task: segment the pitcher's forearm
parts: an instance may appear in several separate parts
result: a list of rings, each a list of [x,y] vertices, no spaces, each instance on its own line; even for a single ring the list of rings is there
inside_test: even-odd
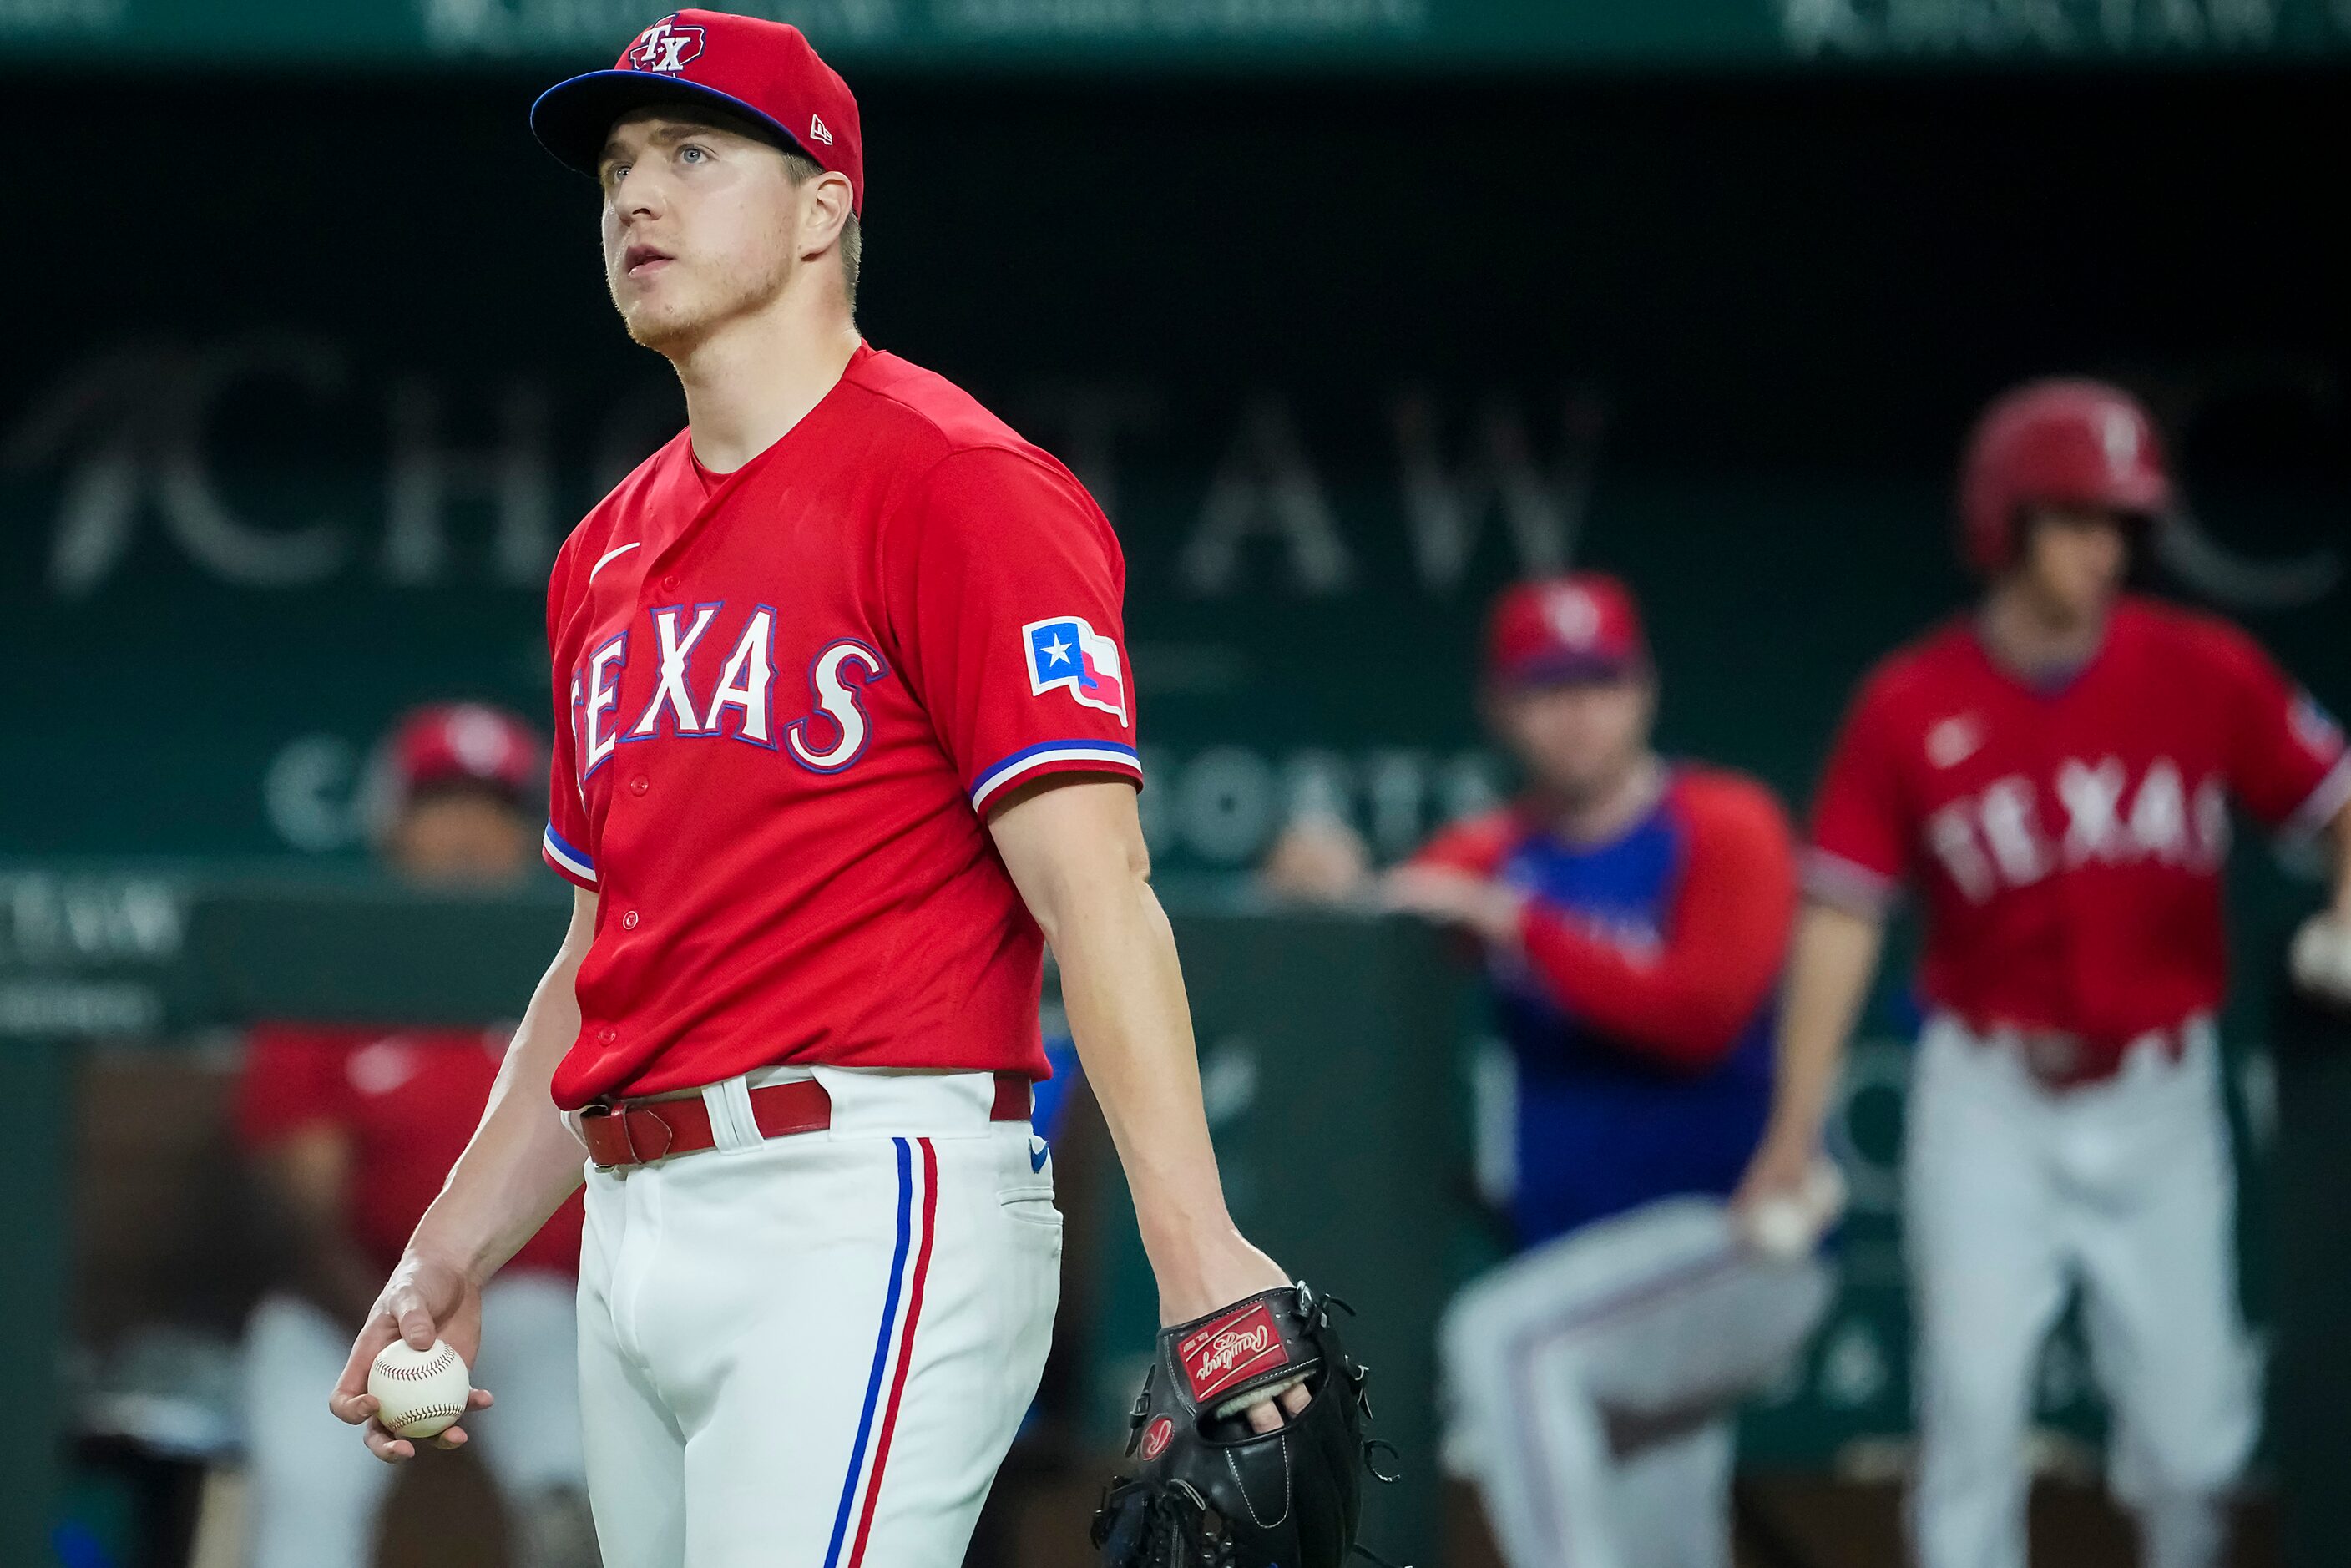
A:
[[[1164,1321],[1181,1321],[1282,1281],[1279,1266],[1239,1236],[1226,1204],[1204,1109],[1192,1026],[1171,926],[1149,884],[1149,859],[1132,789],[1123,781],[1046,780],[1011,798],[989,821],[1008,871],[1060,963],[1064,1006],[1085,1071],[1117,1146],[1157,1284]]]
[[[1188,1009],[1171,928],[1150,886],[1138,878],[1114,877],[1080,893],[1061,914],[1056,955],[1061,971],[1063,1001],[1085,1070],[1122,1157],[1144,1243],[1157,1267],[1183,1271],[1187,1248],[1201,1236],[1232,1231],[1207,1124]]]
[[[483,1280],[519,1249],[582,1180],[582,1146],[566,1126],[550,1096],[551,1077],[580,1027],[575,979],[593,931],[595,899],[577,894],[572,925],[554,961],[540,981],[507,1053],[481,1123],[411,1238],[410,1248],[443,1258]]]
[[[410,1248],[445,1258],[477,1279],[486,1279],[529,1239],[583,1179],[583,1151],[548,1097],[548,1076],[539,1078],[535,1097],[520,1083],[507,1105],[493,1104],[412,1237]]]

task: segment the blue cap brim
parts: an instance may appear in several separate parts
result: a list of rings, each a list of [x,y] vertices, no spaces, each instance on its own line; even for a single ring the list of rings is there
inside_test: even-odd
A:
[[[785,147],[807,154],[800,140],[771,117],[737,97],[695,82],[645,71],[606,68],[569,78],[547,89],[533,104],[528,119],[534,136],[551,155],[569,167],[593,177],[615,121],[632,110],[668,104],[722,106],[771,131]]]
[[[1552,653],[1513,662],[1497,672],[1497,681],[1507,687],[1528,687],[1584,684],[1612,684],[1645,677],[1648,672],[1646,661],[1637,655],[1599,655],[1588,653]]]

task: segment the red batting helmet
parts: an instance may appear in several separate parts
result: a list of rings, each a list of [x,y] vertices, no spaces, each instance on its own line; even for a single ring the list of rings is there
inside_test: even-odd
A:
[[[2022,508],[2034,504],[2090,507],[2151,519],[2171,507],[2172,489],[2159,437],[2147,410],[2128,393],[2110,384],[2085,379],[2053,379],[2026,383],[1998,397],[1980,417],[1968,444],[1960,481],[1961,551],[1970,566],[1986,576],[1998,575],[2015,560]]]

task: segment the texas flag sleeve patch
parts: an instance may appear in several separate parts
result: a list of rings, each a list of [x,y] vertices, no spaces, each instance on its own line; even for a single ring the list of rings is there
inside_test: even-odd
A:
[[[930,716],[940,742],[978,810],[1020,780],[1055,772],[1107,774],[1141,783],[1136,741],[1142,706],[1120,619],[1125,570],[1114,533],[1072,476],[1041,453],[991,445],[958,451],[931,466],[907,504],[913,547],[883,552],[888,614],[907,633],[898,667]]]
[[[1029,623],[1021,631],[1027,647],[1031,694],[1038,696],[1062,690],[1079,705],[1116,716],[1123,727],[1130,724],[1123,672],[1114,640],[1096,632],[1082,616],[1063,616]]]
[[[1127,672],[1114,636],[1096,632],[1092,622],[1081,615],[1058,615],[1019,627],[1019,670],[999,666],[990,671],[992,736],[1008,749],[977,771],[969,793],[977,808],[1014,780],[1040,773],[1074,770],[1111,772],[1140,781],[1140,758],[1133,738],[1134,715]],[[998,627],[997,648],[1008,653],[1008,632]]]

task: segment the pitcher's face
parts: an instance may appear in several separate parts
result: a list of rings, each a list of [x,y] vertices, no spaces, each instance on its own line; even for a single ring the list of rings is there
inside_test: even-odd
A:
[[[795,246],[802,194],[781,152],[768,143],[664,110],[640,110],[615,123],[600,165],[602,246],[609,290],[632,338],[642,345],[674,356],[729,321],[755,312],[778,298],[799,261]]]

